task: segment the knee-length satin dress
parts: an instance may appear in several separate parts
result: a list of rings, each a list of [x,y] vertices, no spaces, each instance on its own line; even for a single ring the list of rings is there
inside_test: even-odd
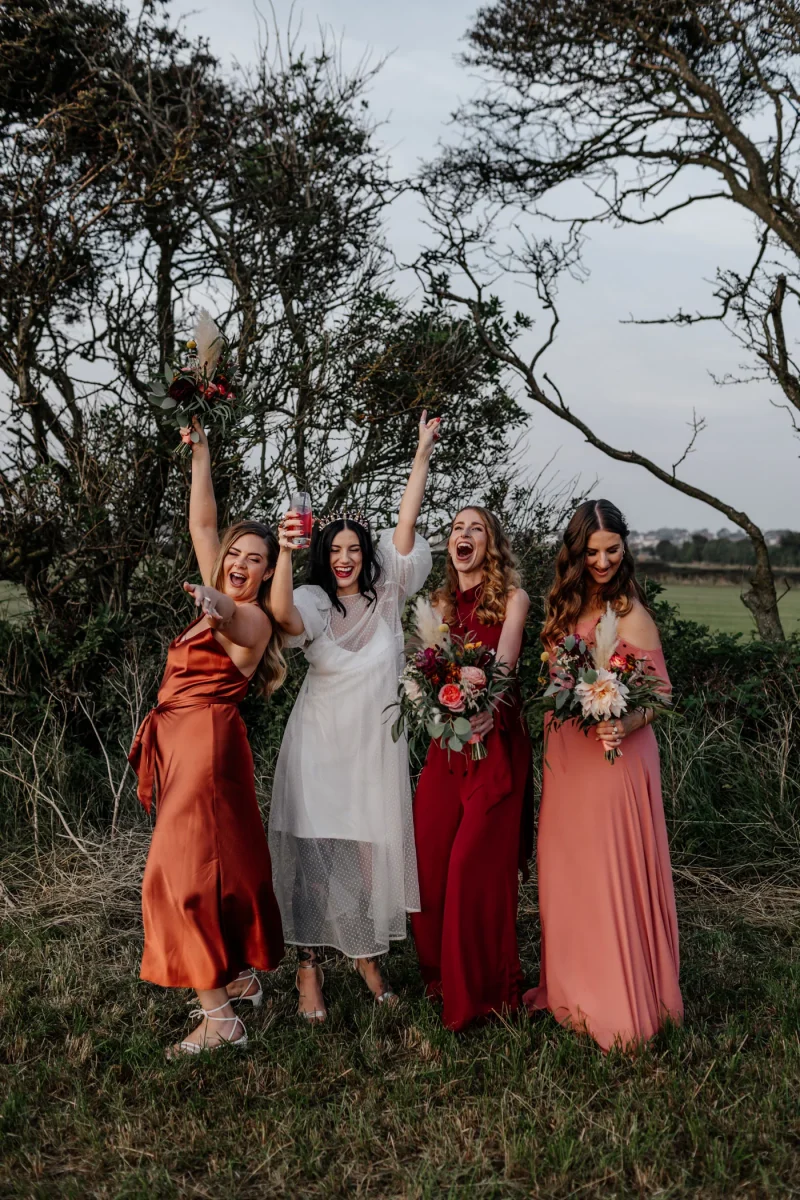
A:
[[[140,977],[163,986],[209,990],[227,985],[245,965],[268,971],[277,968],[284,952],[280,914],[273,890],[269,851],[256,797],[253,759],[239,707],[250,684],[208,628],[186,639],[190,626],[170,646],[157,705],[142,722],[129,757],[138,777],[138,796],[149,813],[155,784],[157,818],[144,875],[142,901],[145,941]]]
[[[537,841],[538,880],[542,939],[540,984],[523,997],[530,1012],[548,1008],[559,1022],[590,1034],[605,1051],[616,1045],[629,1048],[652,1037],[668,1018],[679,1022],[684,1010],[679,984],[679,949],[675,899],[662,797],[658,746],[652,727],[641,728],[622,741],[622,757],[610,766],[592,732],[587,736],[572,722],[548,730]],[[622,641],[618,652],[648,659],[652,672],[669,683],[662,650],[645,651]],[[591,644],[595,622],[580,624],[575,632]]]
[[[532,806],[532,750],[516,681],[509,695],[510,702],[497,706],[494,728],[486,739],[487,758],[475,762],[469,752],[449,753],[432,741],[414,800],[414,824],[422,911],[411,915],[412,930],[427,994],[443,997],[442,1022],[455,1032],[491,1014],[517,1009],[523,990],[517,939],[518,873],[530,853],[529,835]],[[451,628],[459,636],[471,635],[496,651],[503,625],[482,625],[475,617],[480,588],[456,593],[457,623]]]

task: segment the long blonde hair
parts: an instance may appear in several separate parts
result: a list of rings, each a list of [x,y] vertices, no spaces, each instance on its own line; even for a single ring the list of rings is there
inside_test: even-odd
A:
[[[273,618],[270,602],[272,577],[261,582],[255,601],[270,618],[272,631],[264,652],[252,677],[257,687],[267,699],[283,684],[287,673],[287,666],[281,651],[286,637]],[[267,553],[267,569],[274,569],[278,558],[279,546],[275,533],[267,526],[255,521],[239,521],[228,527],[221,535],[219,551],[211,572],[211,587],[224,591],[224,560],[233,543],[240,537],[250,534],[260,538],[265,542]]]
[[[521,578],[508,537],[498,519],[489,509],[476,505],[469,505],[459,510],[451,523],[451,533],[456,520],[463,512],[474,511],[480,516],[485,525],[487,533],[486,555],[483,566],[484,578],[480,598],[474,613],[477,620],[484,625],[500,624],[505,620],[507,602],[510,591],[520,586]],[[445,621],[450,625],[456,622],[456,604],[455,595],[458,585],[458,573],[448,552],[445,583],[431,596],[432,603],[441,609]]]

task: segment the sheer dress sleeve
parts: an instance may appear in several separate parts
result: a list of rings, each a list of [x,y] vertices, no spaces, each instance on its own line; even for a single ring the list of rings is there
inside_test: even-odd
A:
[[[396,584],[402,600],[418,592],[424,584],[432,568],[432,553],[427,540],[415,532],[414,546],[408,555],[401,555],[393,541],[393,530],[389,529],[381,533],[378,542],[378,548],[381,565],[387,582]]]
[[[331,601],[323,589],[315,585],[304,585],[294,591],[293,598],[294,604],[300,613],[305,630],[300,634],[288,636],[284,644],[289,648],[304,647],[321,635],[330,623]]]

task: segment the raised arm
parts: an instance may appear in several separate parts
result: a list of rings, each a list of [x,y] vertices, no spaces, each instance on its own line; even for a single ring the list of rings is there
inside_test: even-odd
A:
[[[297,636],[304,633],[305,629],[303,619],[293,600],[294,587],[293,580],[292,555],[295,548],[293,539],[303,536],[302,522],[296,514],[290,511],[279,526],[278,533],[280,550],[271,588],[270,601],[274,619],[286,633]]]
[[[203,583],[210,586],[213,566],[218,554],[220,545],[217,521],[217,510],[211,474],[210,452],[207,438],[198,418],[193,416],[193,430],[199,434],[199,441],[191,442],[191,429],[181,429],[182,439],[190,446],[192,454],[192,464],[189,518],[189,529]]]
[[[414,546],[416,524],[421,508],[428,477],[431,455],[434,445],[439,438],[440,417],[427,421],[427,411],[423,411],[419,426],[419,441],[412,468],[400,506],[398,522],[393,534],[393,542],[398,552],[404,556],[410,554]]]

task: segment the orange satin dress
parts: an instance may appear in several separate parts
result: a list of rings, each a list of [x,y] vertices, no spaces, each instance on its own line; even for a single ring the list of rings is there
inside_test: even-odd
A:
[[[662,798],[659,751],[652,727],[641,728],[622,741],[622,756],[611,766],[592,731],[587,737],[575,722],[568,722],[547,732],[537,846],[538,879],[542,940],[540,984],[522,997],[530,1012],[547,1008],[561,1023],[589,1033],[606,1052],[615,1044],[628,1048],[651,1038],[668,1018],[679,1023],[684,1013],[679,983],[679,943],[672,873]],[[621,640],[618,652],[647,659],[654,674],[669,683],[662,650],[644,651]],[[591,643],[595,621],[575,629],[577,634]]]
[[[171,643],[156,707],[148,714],[138,732],[129,758],[138,776],[138,797],[149,813],[155,784],[158,816],[144,873],[142,901],[145,944],[140,974],[143,979],[164,986],[209,990],[225,986],[246,966],[267,970],[276,969],[284,953],[281,918],[273,890],[270,857],[256,796],[252,754],[238,706],[246,694],[249,682],[209,630],[184,640],[186,630]]]

